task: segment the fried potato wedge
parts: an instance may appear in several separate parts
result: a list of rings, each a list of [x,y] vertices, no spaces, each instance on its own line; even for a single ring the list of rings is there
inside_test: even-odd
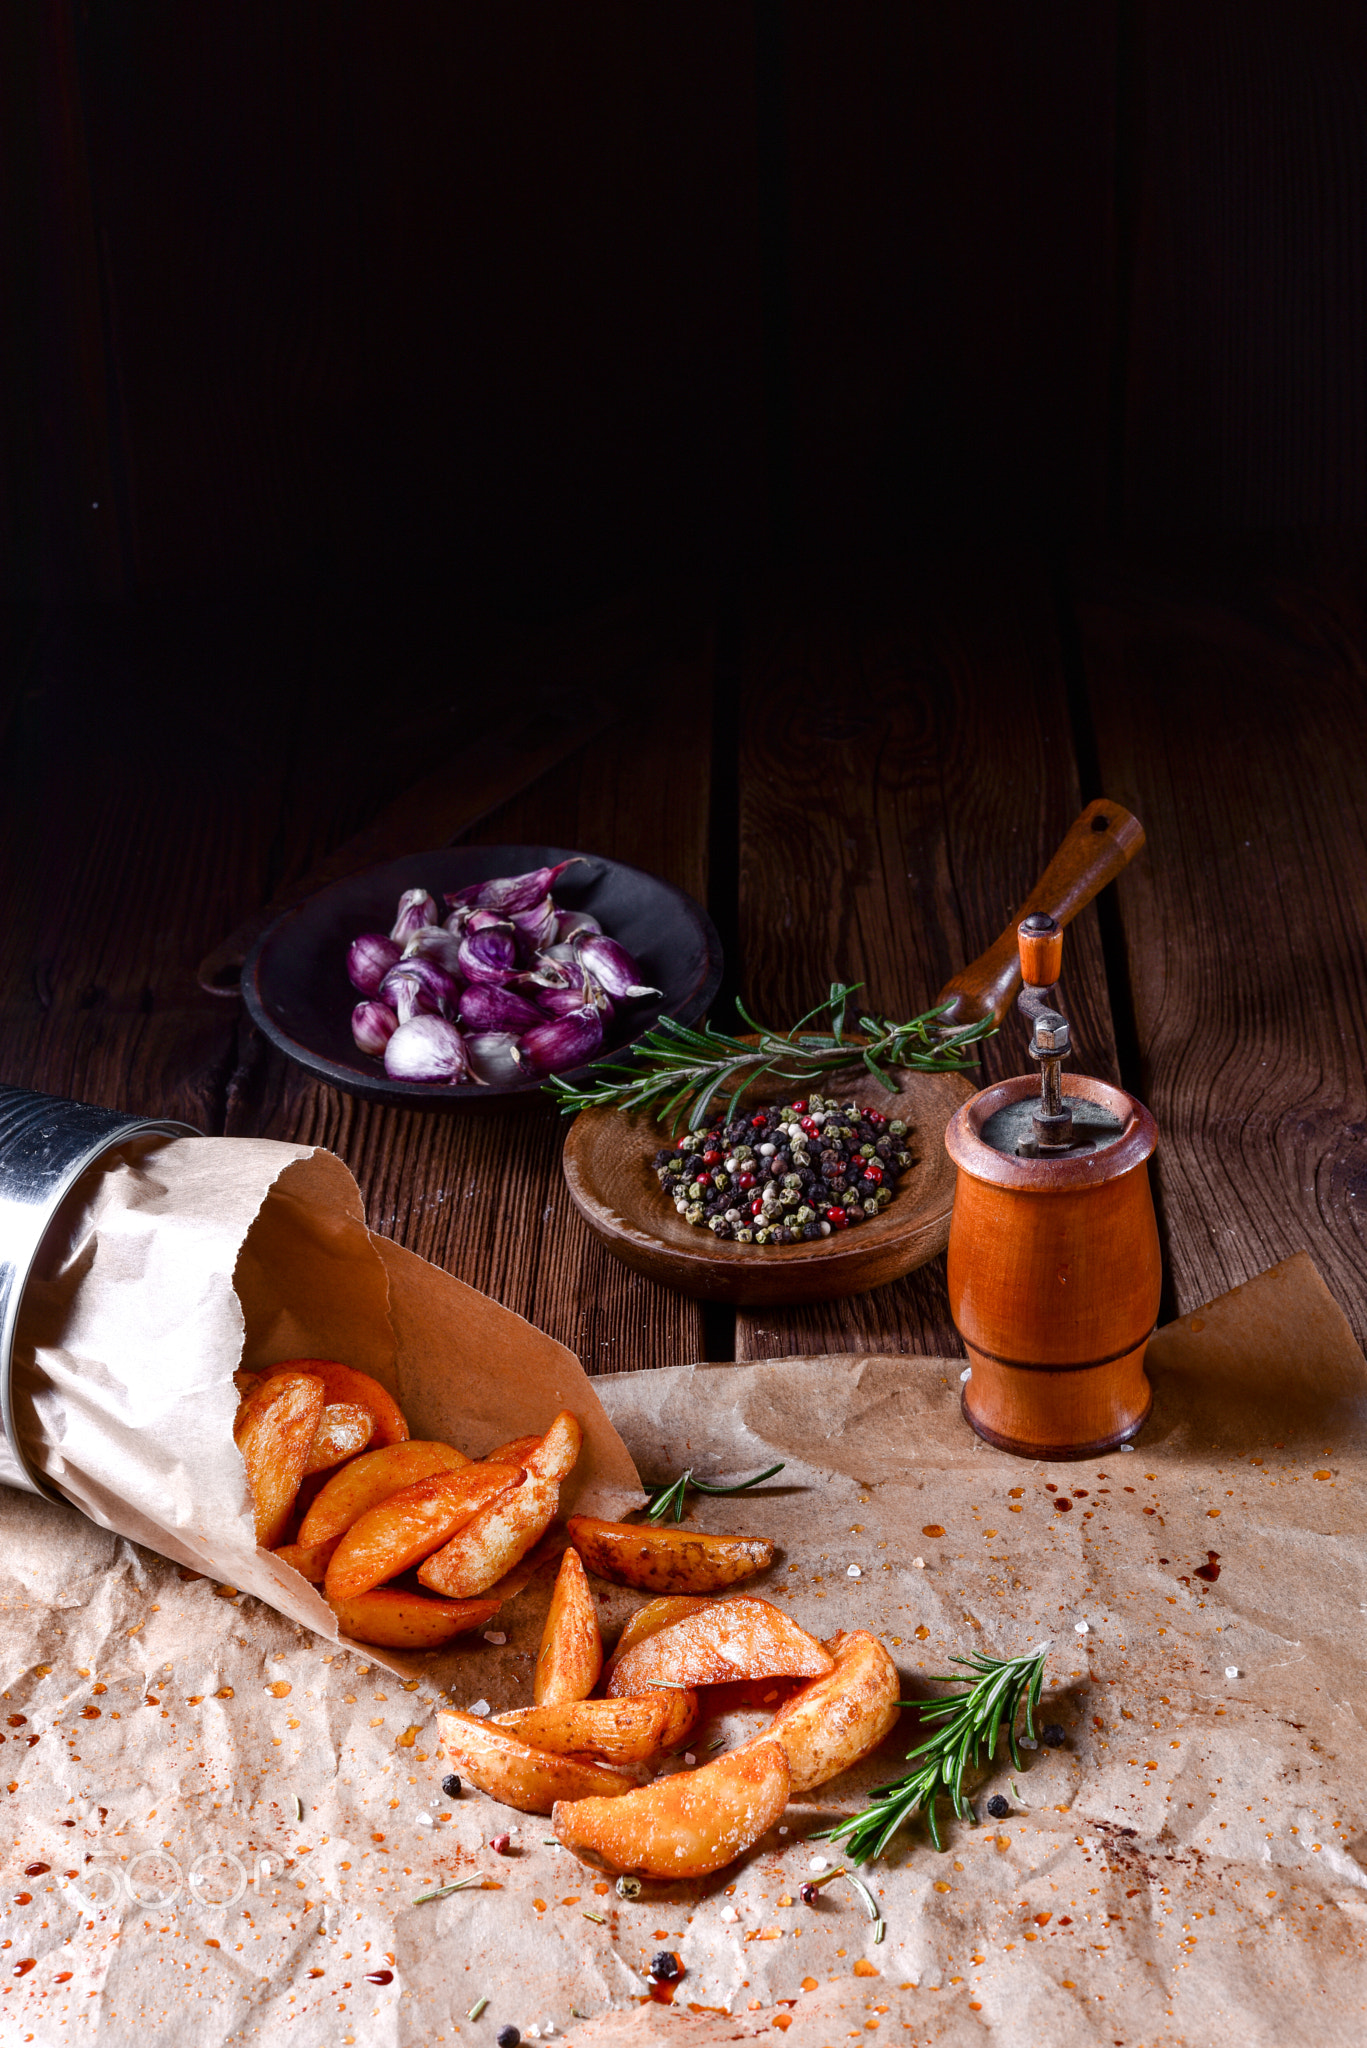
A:
[[[240,1398],[244,1398],[255,1390],[262,1383],[259,1374],[245,1370],[238,1370],[233,1375],[233,1383]]]
[[[308,1546],[297,1543],[278,1546],[272,1553],[291,1566],[312,1583],[321,1585],[325,1579],[327,1566],[340,1538],[332,1538],[321,1544]]]
[[[527,1812],[549,1814],[557,1801],[583,1801],[606,1804],[637,1789],[637,1780],[589,1760],[576,1759],[537,1749],[503,1726],[460,1712],[447,1710],[437,1713],[438,1737],[451,1764],[475,1786],[501,1802]]]
[[[571,1516],[566,1524],[570,1540],[590,1570],[611,1582],[661,1594],[716,1592],[767,1567],[773,1560],[775,1546],[766,1540],[703,1534],[694,1530],[617,1523],[586,1516]]]
[[[558,1504],[558,1483],[528,1473],[521,1485],[488,1505],[419,1568],[419,1581],[442,1596],[455,1599],[472,1598],[486,1591],[515,1566],[551,1524]],[[471,1469],[483,1471],[496,1468],[480,1466]]]
[[[497,1725],[505,1727],[531,1746],[557,1754],[587,1755],[613,1765],[644,1762],[684,1739],[697,1718],[697,1695],[688,1691],[656,1692],[641,1698],[569,1701],[513,1710],[494,1717]]]
[[[368,1409],[353,1403],[332,1403],[324,1406],[318,1427],[305,1464],[305,1474],[309,1475],[328,1470],[364,1451],[370,1442],[374,1431],[374,1419]]]
[[[436,1552],[487,1504],[518,1487],[524,1475],[519,1467],[470,1465],[426,1477],[394,1494],[359,1518],[342,1536],[326,1571],[325,1590],[330,1601],[352,1600]]]
[[[871,1753],[894,1726],[900,1710],[900,1681],[895,1665],[883,1645],[873,1635],[859,1630],[840,1638],[833,1671],[810,1681],[781,1707],[762,1738],[780,1741],[788,1757],[793,1794],[822,1785]]]
[[[489,1452],[482,1457],[480,1462],[510,1464],[526,1467],[530,1453],[537,1449],[543,1442],[543,1434],[535,1433],[514,1439],[509,1443]]]
[[[555,1803],[551,1822],[556,1837],[584,1863],[603,1870],[666,1879],[698,1878],[714,1872],[744,1853],[782,1814],[790,1792],[787,1757],[780,1742],[761,1740],[698,1769],[663,1778],[620,1799],[586,1798]]]
[[[316,1545],[343,1534],[360,1516],[397,1492],[435,1473],[463,1468],[471,1463],[462,1452],[447,1444],[423,1440],[410,1440],[364,1451],[324,1484],[303,1517],[297,1537],[301,1545]]]
[[[262,1378],[268,1380],[283,1373],[303,1373],[318,1378],[323,1384],[327,1404],[354,1404],[366,1408],[373,1418],[374,1428],[371,1443],[376,1447],[407,1440],[410,1435],[409,1427],[395,1400],[379,1382],[362,1371],[333,1361],[317,1360],[291,1360],[263,1369]]]
[[[523,1462],[530,1473],[537,1477],[558,1482],[568,1476],[576,1463],[582,1444],[582,1428],[571,1412],[560,1411],[543,1437],[540,1444]]]
[[[692,1687],[744,1679],[823,1675],[833,1667],[832,1655],[784,1612],[766,1600],[744,1595],[712,1603],[645,1638],[618,1659],[607,1687],[611,1697],[637,1695],[656,1685]]]
[[[381,1586],[350,1599],[329,1602],[343,1633],[357,1640],[379,1646],[425,1650],[442,1646],[458,1635],[482,1626],[498,1611],[499,1601],[483,1600],[452,1602]]]
[[[245,1465],[254,1507],[256,1538],[260,1547],[275,1548],[285,1533],[324,1402],[324,1388],[316,1378],[300,1374],[286,1374],[268,1380],[244,1399],[233,1434]]]
[[[604,1666],[603,1680],[606,1685],[621,1658],[638,1642],[692,1613],[713,1603],[707,1597],[681,1595],[662,1597],[649,1601],[631,1615],[622,1630],[614,1650]]]
[[[603,1665],[603,1644],[596,1609],[582,1561],[574,1549],[567,1549],[561,1560],[533,1676],[533,1694],[535,1705],[586,1700],[594,1687]]]

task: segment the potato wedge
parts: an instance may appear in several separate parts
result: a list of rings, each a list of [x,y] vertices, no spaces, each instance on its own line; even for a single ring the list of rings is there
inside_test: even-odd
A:
[[[783,1676],[818,1676],[830,1671],[834,1661],[829,1652],[777,1606],[753,1596],[713,1602],[639,1642],[617,1661],[607,1688],[611,1697],[638,1695],[654,1685],[692,1686]]]
[[[895,1665],[878,1638],[859,1630],[840,1640],[833,1671],[810,1681],[779,1710],[762,1738],[780,1741],[788,1757],[793,1794],[821,1785],[869,1755],[895,1725],[900,1709],[900,1681]]]
[[[527,1812],[549,1814],[557,1801],[589,1800],[605,1804],[637,1789],[637,1780],[591,1761],[575,1759],[536,1749],[505,1728],[459,1711],[440,1711],[437,1716],[439,1740],[451,1765],[479,1789],[501,1802]]]
[[[409,1427],[395,1400],[379,1382],[364,1372],[334,1361],[316,1360],[291,1360],[263,1369],[261,1376],[266,1381],[283,1373],[303,1373],[318,1378],[324,1386],[326,1403],[358,1404],[368,1410],[375,1422],[371,1444],[376,1447],[407,1440],[410,1435]]]
[[[324,1406],[317,1431],[305,1465],[306,1476],[327,1470],[365,1451],[373,1435],[374,1420],[368,1409],[352,1403],[331,1403]]]
[[[343,1633],[357,1640],[379,1646],[416,1649],[437,1648],[460,1634],[482,1626],[497,1612],[500,1602],[488,1600],[449,1602],[382,1586],[349,1599],[330,1602]]]
[[[456,1470],[436,1473],[400,1491],[366,1512],[342,1536],[327,1568],[325,1590],[330,1602],[353,1599],[433,1554],[487,1504],[518,1487],[524,1475],[518,1467],[468,1465]]]
[[[582,1562],[574,1549],[567,1549],[561,1560],[533,1676],[533,1694],[535,1705],[586,1700],[603,1668],[603,1645],[596,1610]]]
[[[698,1769],[663,1778],[618,1800],[593,1797],[555,1803],[551,1822],[556,1837],[584,1863],[603,1870],[667,1879],[699,1878],[725,1866],[746,1850],[782,1815],[790,1791],[787,1757],[780,1742],[761,1740]]]
[[[507,1728],[530,1745],[556,1754],[589,1755],[612,1765],[647,1761],[685,1738],[697,1718],[697,1695],[688,1691],[656,1692],[644,1697],[615,1700],[577,1700],[513,1710],[494,1717],[496,1724]]]
[[[526,1467],[529,1454],[543,1443],[543,1434],[537,1433],[520,1437],[484,1455],[478,1462],[512,1464]]]
[[[560,1411],[542,1439],[539,1447],[531,1452],[524,1462],[528,1471],[537,1477],[558,1482],[568,1476],[577,1460],[582,1444],[582,1428],[570,1411]]]
[[[559,1492],[558,1483],[529,1474],[521,1485],[484,1508],[440,1550],[419,1567],[419,1582],[447,1598],[470,1598],[486,1591],[513,1568],[547,1529],[557,1510]]]
[[[261,1547],[274,1549],[285,1533],[324,1402],[324,1388],[315,1377],[289,1373],[267,1381],[244,1399],[233,1434],[245,1465],[255,1513],[256,1540]]]
[[[411,1440],[366,1451],[325,1483],[304,1515],[297,1537],[301,1545],[316,1545],[344,1533],[361,1515],[395,1493],[435,1473],[463,1468],[470,1463],[463,1453],[448,1444],[421,1440]]]
[[[773,1561],[774,1544],[761,1539],[708,1535],[693,1530],[617,1523],[586,1516],[571,1516],[566,1524],[570,1540],[590,1570],[611,1582],[661,1594],[691,1593],[702,1594],[717,1591],[766,1568]]]
[[[705,1596],[664,1596],[650,1601],[631,1615],[622,1630],[615,1647],[605,1664],[602,1676],[605,1687],[620,1660],[633,1645],[691,1613],[712,1604]]]
[[[308,1547],[298,1543],[277,1546],[273,1554],[291,1566],[312,1583],[321,1585],[325,1579],[327,1566],[340,1538],[332,1538],[321,1544]]]

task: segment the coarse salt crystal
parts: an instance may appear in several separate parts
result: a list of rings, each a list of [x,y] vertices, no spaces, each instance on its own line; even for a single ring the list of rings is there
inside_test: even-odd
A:
[[[972,1372],[972,1367],[966,1367],[959,1375],[961,1383],[966,1382],[971,1378]]]
[[[1233,1665],[1225,1667],[1225,1675],[1227,1679],[1234,1679],[1241,1676],[1241,1672],[1240,1667]]]
[[[925,1569],[924,1559],[920,1556],[916,1556],[913,1560],[913,1567],[919,1569]]]
[[[862,1572],[860,1567],[852,1564],[847,1569],[847,1577],[855,1579],[862,1577]]]
[[[814,1871],[822,1871],[829,1867],[828,1859],[818,1855],[811,1858],[808,1867]]]
[[[542,2031],[544,2035],[551,2036],[555,2034],[557,2030],[556,2025],[551,2019],[545,2019],[542,2024]]]
[[[484,1699],[479,1699],[468,1709],[472,1715],[478,1717],[487,1717],[491,1712],[490,1703]]]
[[[484,1640],[494,1645],[502,1645],[507,1643],[507,1637],[505,1632],[494,1630],[484,1631]]]
[[[1133,1453],[1135,1448],[1132,1444],[1126,1443],[1120,1446],[1121,1453]]]
[[[739,1915],[734,1907],[728,1905],[721,1909],[720,1918],[725,1922],[732,1923],[738,1920]]]
[[[434,1824],[431,1814],[424,1812],[419,1812],[416,1816],[416,1824],[423,1826],[430,1827]]]
[[[1075,1632],[1081,1635],[1089,1634],[1089,1624],[1084,1621],[1080,1621],[1075,1625]]]
[[[789,1832],[788,1826],[780,1826],[778,1831],[781,1836],[786,1836]]]
[[[525,2029],[525,2037],[531,2039],[539,2039],[541,2031],[538,2025],[532,2024]]]
[[[686,1764],[691,1766],[695,1764],[697,1760],[694,1752],[685,1752],[685,1756],[684,1760]]]

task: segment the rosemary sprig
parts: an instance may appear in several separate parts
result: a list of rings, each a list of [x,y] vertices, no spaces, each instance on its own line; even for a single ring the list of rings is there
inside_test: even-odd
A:
[[[888,1069],[896,1066],[934,1072],[963,1072],[977,1062],[961,1057],[964,1048],[996,1030],[991,1018],[952,1031],[935,1024],[949,1004],[942,1004],[902,1024],[876,1015],[859,1015],[860,1041],[846,1039],[848,1001],[864,984],[832,983],[829,996],[784,1034],[759,1025],[737,999],[736,1008],[758,1039],[757,1044],[717,1031],[706,1021],[699,1031],[665,1015],[618,1059],[598,1066],[593,1084],[579,1087],[556,1075],[545,1083],[568,1115],[599,1104],[625,1110],[649,1109],[673,1131],[699,1127],[719,1095],[728,1094],[726,1117],[733,1116],[741,1094],[755,1082],[766,1079],[806,1085],[859,1059],[890,1093],[898,1088]],[[826,1011],[830,1028],[821,1032],[804,1029]]]
[[[732,1485],[717,1485],[697,1480],[689,1469],[674,1482],[654,1495],[647,1512],[648,1519],[653,1522],[663,1521],[672,1510],[676,1523],[682,1522],[686,1490],[690,1487],[699,1492],[711,1495],[731,1495],[751,1489],[784,1469],[785,1462],[781,1461],[748,1479]]]
[[[1024,1705],[1027,1735],[1034,1738],[1034,1709],[1039,1701],[1048,1643],[1008,1660],[980,1657],[952,1660],[979,1674],[971,1681],[954,1674],[939,1675],[935,1682],[967,1684],[969,1691],[931,1702],[903,1702],[917,1707],[924,1723],[940,1722],[941,1726],[906,1757],[918,1767],[903,1778],[877,1788],[867,1809],[824,1832],[832,1841],[846,1836],[849,1853],[863,1863],[880,1857],[897,1829],[920,1809],[924,1810],[936,1848],[942,1849],[936,1810],[938,1797],[948,1795],[960,1819],[970,1812],[962,1789],[965,1770],[993,1757],[1000,1734],[1005,1731],[1015,1769],[1022,1768],[1015,1727],[1016,1712]]]

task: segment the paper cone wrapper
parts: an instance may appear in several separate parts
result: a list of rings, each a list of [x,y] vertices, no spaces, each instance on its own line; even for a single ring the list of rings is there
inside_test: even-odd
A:
[[[644,1502],[634,1464],[575,1355],[514,1314],[414,1255],[368,1231],[360,1191],[344,1163],[327,1151],[263,1139],[140,1138],[107,1155],[76,1184],[48,1233],[22,1303],[14,1355],[14,1407],[20,1443],[38,1476],[96,1523],[263,1600],[324,1636],[338,1640],[337,1620],[317,1589],[255,1542],[252,1501],[232,1429],[238,1401],[232,1375],[295,1358],[336,1360],[370,1374],[395,1396],[416,1438],[450,1442],[474,1458],[517,1436],[544,1430],[560,1409],[571,1409],[585,1432],[580,1459],[561,1489],[560,1511],[619,1517]],[[405,1672],[421,1660],[366,1645],[366,1654]]]

